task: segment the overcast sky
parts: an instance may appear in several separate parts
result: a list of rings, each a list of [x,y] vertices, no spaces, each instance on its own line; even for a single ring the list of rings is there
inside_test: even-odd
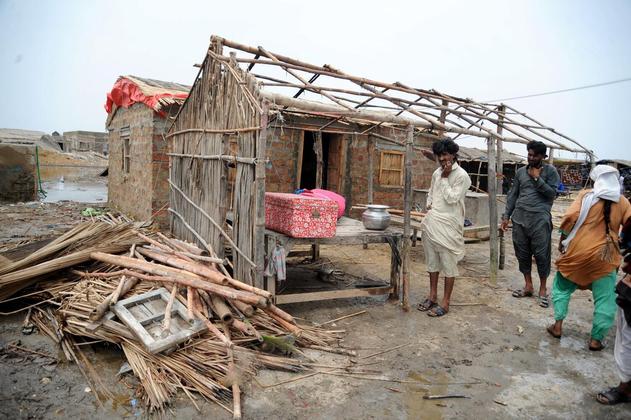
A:
[[[283,1],[60,1],[0,0],[0,127],[52,131],[86,130],[103,131],[106,115],[103,107],[105,96],[119,75],[131,74],[192,85],[196,71],[192,64],[201,62],[212,34],[318,64],[330,64],[351,74],[441,91],[458,96],[484,100],[500,99],[631,78],[631,1],[479,1],[319,1],[315,2]],[[506,102],[592,148],[600,158],[631,158],[628,122],[631,118],[631,82]]]

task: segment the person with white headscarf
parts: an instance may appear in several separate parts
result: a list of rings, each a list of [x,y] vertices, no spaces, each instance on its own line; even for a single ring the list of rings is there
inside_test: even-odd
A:
[[[620,229],[631,216],[631,205],[625,197],[621,196],[617,169],[606,165],[596,165],[589,175],[594,184],[594,189],[582,191],[566,212],[560,225],[561,237],[559,246],[560,258],[556,261],[557,271],[553,284],[552,299],[554,307],[555,323],[547,328],[548,333],[557,338],[561,338],[563,322],[566,317],[571,296],[576,289],[590,289],[593,295],[594,307],[591,335],[588,348],[596,352],[604,348],[603,340],[614,321],[616,310],[615,293],[616,273],[621,261],[621,256],[618,246],[618,236]]]

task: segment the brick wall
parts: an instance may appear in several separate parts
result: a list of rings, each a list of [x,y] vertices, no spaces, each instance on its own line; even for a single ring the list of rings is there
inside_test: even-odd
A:
[[[368,161],[367,136],[360,136],[351,147],[351,158],[349,162],[351,166],[351,178],[352,186],[351,199],[353,204],[363,204],[368,202]],[[394,150],[403,151],[404,149],[391,143],[380,140],[376,142],[373,154],[373,202],[399,208],[403,208],[403,186],[385,186],[380,184],[379,175],[381,150]],[[421,152],[415,150],[413,160],[413,170],[412,185],[413,189],[429,188],[432,174],[437,165],[423,156]]]
[[[165,131],[165,121],[143,104],[136,104],[127,109],[119,108],[108,127],[109,133],[108,137],[110,154],[109,159],[108,197],[110,206],[137,220],[147,220],[168,202],[168,164],[167,145],[161,134]],[[129,127],[130,149],[130,158],[129,173],[123,173],[123,142],[121,136],[121,130]],[[163,227],[168,226],[168,217],[167,212],[163,210],[155,219]]]
[[[297,129],[281,129],[276,128],[268,138],[267,155],[270,161],[266,173],[266,192],[293,192],[296,186],[299,148],[300,142],[304,141],[304,131]],[[345,173],[343,184],[339,188],[347,200],[349,205],[367,202],[368,176],[368,157],[367,144],[368,136],[359,136],[353,142],[351,134],[344,134],[342,146],[345,150],[342,154],[345,161],[342,169]],[[384,204],[399,208],[403,207],[403,187],[383,186],[379,184],[380,150],[404,150],[399,147],[383,141],[377,141],[373,157],[374,172],[373,177],[373,195],[375,203]],[[429,188],[432,174],[436,167],[435,163],[427,159],[419,152],[415,150],[413,164],[413,187],[418,189]]]
[[[267,157],[271,163],[267,165],[266,176],[266,191],[271,192],[283,192],[288,193],[294,191],[296,187],[299,147],[300,143],[303,139],[303,131],[292,129],[276,129],[268,136],[267,149]]]

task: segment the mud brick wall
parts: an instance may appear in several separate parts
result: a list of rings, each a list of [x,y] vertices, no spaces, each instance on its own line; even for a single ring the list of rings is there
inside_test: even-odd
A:
[[[167,144],[162,135],[166,127],[166,121],[149,108],[142,104],[136,104],[128,109],[119,108],[108,127],[109,133],[109,169],[108,192],[109,205],[136,220],[148,220],[157,210],[163,210],[153,218],[162,227],[168,227],[168,215],[166,209],[162,207],[168,202],[168,165]],[[128,127],[129,131],[130,147],[130,164],[128,173],[123,172],[123,144],[122,131]]]
[[[353,204],[364,204],[368,202],[368,151],[367,147],[368,137],[360,135],[357,140],[351,144],[350,157],[347,161],[351,168],[350,178],[352,183],[351,200]],[[373,203],[382,204],[401,209],[403,205],[403,186],[385,186],[380,184],[379,175],[381,150],[392,150],[403,151],[402,147],[383,141],[376,141],[373,156]],[[421,152],[415,150],[412,164],[413,168],[412,187],[416,189],[429,188],[432,173],[436,168],[436,164],[423,156]]]
[[[296,188],[298,162],[299,146],[304,137],[304,133],[302,130],[288,129],[274,129],[268,137],[267,146],[267,157],[269,161],[266,171],[266,192],[275,192],[292,193]]]
[[[32,146],[25,146],[0,144],[0,203],[7,203],[31,201],[37,200],[37,179],[35,153],[35,148]]]
[[[299,165],[298,158],[300,142],[304,141],[304,131],[299,129],[276,129],[269,136],[267,146],[267,156],[270,162],[266,171],[266,192],[293,192],[296,187],[297,172]],[[351,134],[343,134],[344,164],[342,169],[345,173],[344,180],[340,188],[347,201],[347,209],[353,204],[366,203],[368,186],[368,135],[358,136],[354,141]],[[403,207],[403,186],[383,186],[379,184],[379,176],[380,154],[381,150],[404,150],[398,146],[387,142],[377,141],[373,157],[373,195],[375,203],[384,204],[399,208]],[[413,162],[413,188],[420,189],[429,188],[432,174],[436,167],[435,162],[428,160],[419,152],[415,150]],[[428,142],[422,146],[430,147],[432,142]]]
[[[154,216],[154,222],[159,224],[162,229],[168,229],[169,225],[169,214],[168,210],[169,196],[169,186],[168,182],[169,174],[169,146],[168,141],[164,136],[171,123],[154,112],[154,124],[151,165],[152,167],[152,188],[151,205]]]

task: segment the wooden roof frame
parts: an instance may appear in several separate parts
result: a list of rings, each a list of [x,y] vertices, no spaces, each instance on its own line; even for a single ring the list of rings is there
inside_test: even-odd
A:
[[[525,144],[533,140],[541,141],[551,148],[585,154],[593,158],[593,152],[574,139],[520,111],[509,105],[479,102],[446,94],[437,91],[411,87],[399,82],[388,83],[350,75],[327,64],[320,66],[268,51],[262,46],[252,47],[212,35],[211,42],[223,45],[222,55],[208,49],[207,57],[221,61],[231,66],[238,66],[257,81],[257,92],[250,92],[252,98],[259,97],[270,102],[270,114],[296,113],[331,119],[319,129],[324,130],[331,124],[338,121],[367,125],[366,129],[356,134],[371,134],[375,127],[389,127],[404,134],[408,125],[414,126],[414,136],[451,133],[454,140],[463,135],[506,142]],[[261,70],[270,68],[282,69],[285,73],[285,78],[266,75]],[[300,98],[306,91],[319,95],[318,101],[307,100]],[[332,80],[345,82],[351,87],[339,87],[330,85]],[[244,89],[249,89],[244,82]]]

